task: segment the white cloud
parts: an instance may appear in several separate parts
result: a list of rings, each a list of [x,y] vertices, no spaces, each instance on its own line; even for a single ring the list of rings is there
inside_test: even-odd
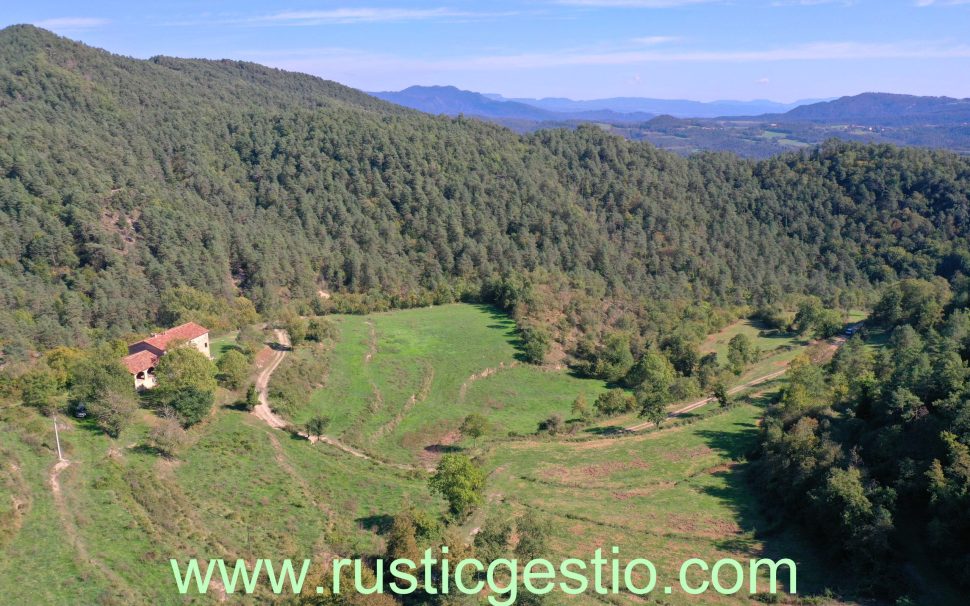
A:
[[[378,8],[337,8],[339,9],[321,10],[288,11],[245,19],[244,23],[302,26],[337,24],[388,22],[453,19],[472,19],[511,15],[516,13],[488,13],[461,11],[445,8],[418,9]]]
[[[762,85],[766,85],[770,84],[770,79],[766,77],[764,77],[755,81],[756,84]]]
[[[435,72],[448,71],[543,69],[579,66],[633,65],[653,63],[763,63],[785,61],[924,59],[970,58],[970,45],[914,41],[886,44],[851,42],[824,42],[756,50],[704,50],[684,51],[636,50],[588,51],[580,49],[566,49],[556,52],[467,56],[440,59],[409,58],[387,54],[376,54],[358,50],[330,48],[298,49],[268,53],[253,52],[245,53],[246,57],[258,61],[266,61],[280,68],[317,73],[352,70],[375,70],[395,72],[402,70]]]
[[[634,38],[631,41],[635,44],[645,46],[655,46],[680,41],[681,38],[674,36],[649,36]]]
[[[489,67],[505,69],[520,68],[536,68],[578,65],[619,65],[658,62],[770,62],[783,61],[859,59],[903,59],[970,58],[970,44],[942,45],[924,42],[879,44],[850,42],[822,42],[759,50],[703,50],[678,52],[635,50],[624,51],[539,53],[473,57],[458,61],[472,67]]]
[[[42,20],[33,22],[35,26],[48,29],[86,29],[107,25],[110,21],[106,19],[87,17],[62,17]]]
[[[830,4],[841,4],[845,6],[850,6],[855,4],[855,0],[776,0],[772,2],[772,6],[810,6]]]
[[[717,2],[722,0],[557,0],[558,4],[595,7],[636,8],[669,8],[683,6]]]

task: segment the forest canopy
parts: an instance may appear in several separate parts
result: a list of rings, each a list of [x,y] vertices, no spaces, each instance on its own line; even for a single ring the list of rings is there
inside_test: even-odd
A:
[[[88,342],[192,318],[241,324],[296,300],[323,306],[318,293],[336,294],[326,310],[349,311],[490,297],[518,280],[621,302],[627,308],[704,301],[717,306],[771,303],[789,293],[812,293],[826,300],[868,296],[881,284],[900,279],[968,274],[968,202],[970,161],[945,152],[832,142],[808,151],[753,163],[722,153],[684,158],[604,133],[593,126],[520,135],[476,120],[427,116],[386,103],[330,81],[241,62],[155,58],[145,61],[112,55],[26,25],[0,30],[0,346],[7,358],[22,358],[31,350]],[[548,350],[547,335],[535,330],[537,356]]]

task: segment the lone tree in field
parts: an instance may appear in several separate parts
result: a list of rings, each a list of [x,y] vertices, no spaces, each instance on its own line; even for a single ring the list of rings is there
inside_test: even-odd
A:
[[[719,380],[715,384],[713,390],[713,396],[722,408],[723,407],[729,406],[731,402],[727,387],[724,382]]]
[[[582,420],[585,421],[589,421],[594,415],[593,410],[584,394],[580,393],[574,401],[571,408],[571,412]]]
[[[736,375],[740,375],[748,364],[753,361],[754,355],[750,339],[747,335],[739,333],[730,339],[728,346],[728,352],[727,357],[732,370]]]
[[[485,484],[485,475],[482,469],[473,463],[467,456],[460,454],[446,454],[441,459],[434,474],[429,480],[429,486],[432,492],[440,494],[448,501],[451,512],[458,516],[463,516],[474,506],[482,502],[482,495]]]
[[[653,423],[654,423],[658,428],[667,417],[666,406],[664,400],[650,395],[643,392],[639,392],[637,397],[641,407],[640,416]]]
[[[465,417],[459,429],[462,435],[469,438],[476,439],[484,435],[488,429],[488,421],[482,414],[472,413]]]
[[[420,559],[421,553],[417,541],[417,529],[409,510],[403,510],[394,517],[392,525],[386,539],[386,554],[389,560],[400,559],[410,559],[415,562]]]
[[[330,422],[330,418],[323,416],[316,416],[307,421],[306,426],[305,426],[308,436],[315,437],[323,435]]]
[[[516,525],[518,540],[514,550],[516,557],[523,561],[527,561],[544,557],[548,552],[549,537],[553,528],[549,521],[531,510],[517,520]]]

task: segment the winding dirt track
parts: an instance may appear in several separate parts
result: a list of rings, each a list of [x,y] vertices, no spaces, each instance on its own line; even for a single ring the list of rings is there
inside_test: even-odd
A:
[[[729,395],[771,380],[780,376],[787,372],[787,368],[762,376],[727,390]],[[701,407],[714,400],[714,397],[708,397],[688,404],[683,407],[671,412],[666,417],[673,418],[681,416]],[[639,431],[654,426],[654,422],[644,422],[624,428],[627,431]]]
[[[268,383],[273,373],[282,361],[290,349],[290,342],[288,334],[283,330],[278,329],[274,331],[279,347],[274,349],[273,355],[266,367],[262,369],[256,377],[255,386],[257,390],[259,402],[252,412],[256,417],[262,420],[275,429],[283,429],[288,424],[280,417],[271,411],[268,400]]]
[[[743,390],[774,379],[784,374],[788,371],[787,366],[780,370],[757,378],[740,385],[738,385],[728,390],[728,394],[733,394]],[[688,404],[681,408],[667,414],[667,418],[674,418],[688,413],[714,400],[712,396]],[[847,340],[844,335],[840,335],[830,340],[825,350],[825,358],[831,357]],[[627,431],[639,431],[654,426],[654,422],[644,422],[624,428]],[[862,322],[851,325],[851,328],[856,329],[862,326]]]
[[[268,398],[268,384],[274,372],[290,350],[290,342],[288,334],[284,330],[278,329],[274,331],[279,347],[274,349],[273,356],[270,361],[257,375],[255,384],[260,402],[254,407],[252,414],[272,428],[282,430],[287,427],[288,423],[270,408]],[[330,445],[350,455],[382,465],[408,471],[423,469],[410,465],[383,461],[375,458],[355,448],[328,436],[310,436],[303,432],[299,432],[300,436],[306,437],[311,443],[322,442]]]

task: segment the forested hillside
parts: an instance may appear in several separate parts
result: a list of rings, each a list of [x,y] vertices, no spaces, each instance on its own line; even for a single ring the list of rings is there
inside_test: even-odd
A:
[[[789,384],[766,418],[759,483],[771,502],[789,518],[808,525],[815,537],[867,592],[889,598],[918,590],[922,574],[945,574],[965,591],[970,584],[970,418],[970,322],[965,278],[954,280],[957,295],[946,281],[905,280],[885,290],[872,315],[871,338],[882,336],[886,346],[875,350],[857,335],[838,351],[831,363],[822,367],[801,360],[790,367]]]
[[[188,295],[224,318],[250,309],[243,296],[268,313],[289,302],[320,301],[317,293],[361,293],[365,305],[401,306],[482,296],[482,285],[511,274],[621,300],[702,301],[721,304],[769,302],[788,292],[810,292],[828,299],[865,296],[885,280],[969,271],[968,237],[970,161],[942,152],[835,143],[810,151],[755,163],[727,155],[698,155],[687,159],[592,129],[542,131],[526,137],[473,120],[436,118],[399,108],[335,83],[245,63],[161,58],[133,60],[86,47],[28,25],[0,30],[0,346],[11,360],[30,351],[165,324]]]

